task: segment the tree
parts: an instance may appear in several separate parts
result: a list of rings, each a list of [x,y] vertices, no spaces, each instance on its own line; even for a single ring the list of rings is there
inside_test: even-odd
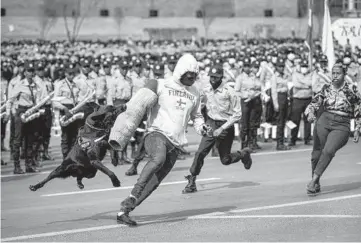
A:
[[[205,31],[205,36],[207,40],[208,38],[208,32],[210,27],[212,23],[215,19],[215,17],[211,15],[211,8],[210,4],[205,1],[207,0],[202,0],[201,7],[202,17],[202,21]]]
[[[68,39],[71,43],[75,42],[78,36],[81,27],[83,23],[85,18],[87,17],[89,12],[98,5],[101,1],[95,0],[86,0],[82,1],[82,0],[71,1],[71,2],[62,0],[58,0],[62,5],[62,13],[65,25],[65,27]],[[69,9],[70,11],[71,9],[72,28],[68,18],[69,13]],[[74,7],[72,9],[69,7]]]
[[[50,30],[55,24],[57,21],[58,17],[58,13],[57,8],[58,10],[57,1],[55,0],[43,0],[43,1],[40,6],[39,23],[40,21],[40,38],[45,39],[47,35]]]
[[[120,7],[116,7],[114,10],[114,18],[117,24],[118,30],[118,35],[120,39],[121,26],[123,21],[124,16],[123,9]]]

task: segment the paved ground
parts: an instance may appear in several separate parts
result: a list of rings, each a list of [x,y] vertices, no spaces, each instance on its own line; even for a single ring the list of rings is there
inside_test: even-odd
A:
[[[60,163],[60,151],[57,138],[52,140],[52,153],[57,159],[44,165],[43,171],[39,174],[15,176],[11,175],[12,165],[2,166],[1,181],[1,233],[2,241],[103,241],[265,241],[361,241],[361,235],[361,159],[360,144],[355,144],[351,141],[337,154],[321,182],[323,193],[315,197],[308,197],[305,192],[305,186],[310,178],[309,160],[311,147],[300,145],[290,152],[273,152],[274,143],[263,144],[264,150],[254,155],[254,165],[250,171],[246,171],[241,163],[223,167],[217,158],[208,157],[202,172],[198,179],[198,193],[187,195],[180,194],[186,183],[185,179],[192,157],[178,162],[173,170],[154,194],[131,214],[141,224],[135,229],[116,224],[115,218],[121,200],[128,196],[137,177],[127,177],[123,176],[128,166],[113,167],[107,159],[104,163],[114,170],[122,182],[122,188],[112,188],[110,180],[100,172],[93,180],[84,180],[85,190],[78,190],[75,179],[55,180],[36,192],[30,192],[28,186],[37,182],[45,177],[50,169]],[[194,153],[198,139],[191,131],[189,140],[191,145],[188,150]],[[234,149],[240,146],[236,141]],[[9,156],[4,152],[3,157]]]

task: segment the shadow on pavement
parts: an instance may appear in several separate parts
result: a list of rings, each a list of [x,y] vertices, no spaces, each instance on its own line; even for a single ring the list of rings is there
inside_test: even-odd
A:
[[[328,194],[344,192],[359,189],[361,188],[361,181],[359,182],[352,182],[343,184],[331,185],[326,186],[322,187],[322,192],[323,195]],[[322,184],[320,185],[322,186]]]

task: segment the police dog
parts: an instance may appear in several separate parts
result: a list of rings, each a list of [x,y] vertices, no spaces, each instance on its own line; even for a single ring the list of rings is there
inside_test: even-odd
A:
[[[126,105],[120,105],[116,107],[112,106],[100,106],[86,118],[85,124],[78,132],[78,137],[76,142],[62,164],[49,174],[47,178],[35,185],[32,185],[28,188],[32,191],[35,191],[44,186],[46,183],[55,178],[66,178],[71,176],[77,178],[77,186],[81,189],[85,188],[81,180],[85,177],[89,179],[95,177],[98,170],[99,170],[109,176],[114,187],[120,187],[120,182],[116,175],[104,165],[102,163],[107,151],[111,148],[108,142],[110,131],[118,115],[126,110]]]

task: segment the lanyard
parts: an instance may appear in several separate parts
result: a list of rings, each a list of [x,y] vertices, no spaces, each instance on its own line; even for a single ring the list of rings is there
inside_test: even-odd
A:
[[[75,107],[76,103],[76,102],[72,87],[70,85],[66,79],[65,81],[67,84],[70,90],[74,104]]]

